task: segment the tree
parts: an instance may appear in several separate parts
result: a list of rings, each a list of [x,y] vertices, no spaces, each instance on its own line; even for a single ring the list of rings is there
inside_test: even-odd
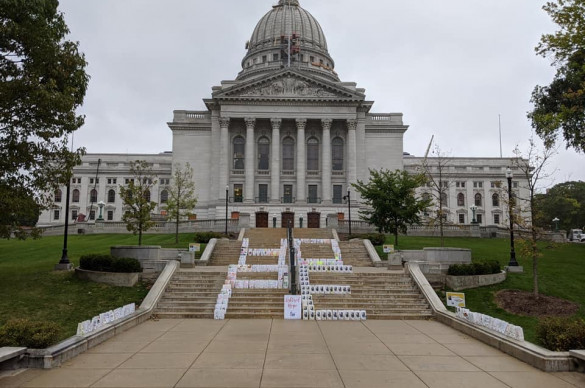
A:
[[[567,144],[567,148],[572,147],[579,152],[585,152],[585,4],[585,0],[558,0],[544,4],[543,8],[561,29],[553,34],[543,35],[539,44],[536,48],[537,54],[544,57],[552,55],[553,65],[558,68],[554,79],[549,86],[536,86],[533,92],[531,101],[535,107],[528,115],[536,132],[545,142],[548,147],[554,144],[561,133]]]
[[[420,222],[419,214],[429,205],[430,201],[416,197],[415,190],[425,182],[424,175],[409,175],[406,171],[398,170],[392,172],[388,170],[382,169],[378,170],[370,170],[370,180],[366,183],[359,180],[353,186],[367,206],[364,210],[360,210],[360,214],[363,219],[376,226],[379,232],[393,233],[395,240],[395,245],[398,246],[398,232],[407,232],[407,226]]]
[[[151,190],[156,181],[148,162],[138,160],[131,163],[131,170],[133,177],[126,186],[120,185],[120,195],[123,201],[125,211],[121,221],[126,222],[127,230],[139,235],[139,241],[138,245],[142,245],[142,234],[152,227],[155,223],[151,221],[151,213],[155,208],[157,204],[151,200]]]
[[[554,228],[555,226],[552,220],[558,217],[559,221],[559,228],[565,230],[569,230],[573,228],[579,228],[585,226],[585,182],[579,181],[571,181],[558,184],[553,187],[544,194],[538,194],[535,196],[537,208],[537,218],[535,222],[540,228]]]
[[[534,222],[538,217],[538,209],[536,197],[537,190],[542,184],[542,182],[551,177],[551,173],[545,172],[549,162],[556,152],[554,148],[546,147],[542,150],[539,150],[535,143],[534,137],[529,138],[529,147],[524,156],[517,146],[514,152],[517,156],[514,160],[514,166],[528,186],[526,188],[527,196],[522,196],[514,194],[512,203],[508,205],[517,208],[512,212],[514,224],[518,226],[518,230],[522,245],[521,249],[521,253],[532,259],[533,269],[533,293],[537,300],[539,296],[538,273],[538,260],[542,255],[541,249],[538,243],[545,240],[545,231]]]
[[[68,181],[72,167],[79,163],[83,148],[70,152],[67,146],[67,137],[83,125],[84,117],[76,114],[76,110],[83,102],[89,78],[85,71],[86,63],[84,56],[78,50],[78,43],[65,40],[65,36],[69,33],[62,14],[57,10],[58,0],[1,0],[0,5],[0,155],[0,194],[3,210],[8,208],[13,217],[9,221],[3,220],[0,237],[7,238],[22,229],[19,221],[28,218],[28,206],[23,206],[31,197],[38,208],[48,208],[52,200],[51,196],[53,189]]]
[[[178,164],[175,164],[173,173],[172,186],[169,188],[168,193],[167,210],[169,218],[175,222],[175,243],[178,243],[179,224],[181,217],[190,216],[197,202],[195,195],[195,184],[193,180],[193,171],[189,163],[186,163],[184,169]]]

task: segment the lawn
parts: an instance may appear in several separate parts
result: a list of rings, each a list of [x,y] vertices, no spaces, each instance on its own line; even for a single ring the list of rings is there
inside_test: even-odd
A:
[[[573,301],[580,305],[578,317],[585,318],[585,244],[568,243],[551,245],[543,244],[543,256],[538,260],[539,288],[540,293]],[[533,291],[533,281],[532,260],[522,256],[519,252],[519,246],[516,245],[518,263],[524,267],[524,274],[509,274],[506,281],[497,285],[462,291],[466,294],[466,304],[469,309],[508,321],[524,328],[525,337],[528,341],[536,342],[535,332],[538,322],[538,318],[513,315],[497,307],[494,301],[494,294],[498,291],[504,289],[511,289]],[[510,255],[510,241],[506,239],[452,238],[445,238],[445,247],[471,248],[473,261],[492,260],[498,260],[503,266],[507,265]],[[425,247],[440,247],[440,239],[433,237],[404,237],[399,238],[400,250],[421,249]],[[386,244],[394,244],[393,236],[389,236],[386,240]],[[377,248],[382,257],[382,246]],[[439,293],[443,300],[443,293]]]
[[[56,272],[52,269],[62,256],[63,236],[52,236],[36,240],[19,241],[15,240],[0,240],[0,321],[0,325],[12,318],[27,318],[34,320],[56,322],[62,328],[61,340],[75,334],[77,324],[102,312],[133,302],[139,304],[148,292],[148,285],[140,283],[132,288],[114,287],[77,279],[72,272]],[[108,253],[111,245],[137,245],[137,237],[132,235],[74,235],[69,237],[68,255],[73,264],[78,265],[80,256],[90,253]],[[193,240],[193,234],[180,234],[180,244],[174,244],[174,235],[143,235],[143,245],[159,245],[166,248],[185,247]]]

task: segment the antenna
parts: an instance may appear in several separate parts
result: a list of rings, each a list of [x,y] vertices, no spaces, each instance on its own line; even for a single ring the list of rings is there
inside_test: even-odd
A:
[[[500,114],[498,115],[499,121],[499,133],[500,151],[500,158],[503,158],[502,147],[502,139],[501,122],[501,116]]]

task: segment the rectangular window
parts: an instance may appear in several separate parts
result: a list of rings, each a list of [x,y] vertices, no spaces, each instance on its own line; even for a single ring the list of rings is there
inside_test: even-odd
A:
[[[513,181],[515,182],[512,182],[512,187],[514,188],[518,188],[519,185],[517,181]]]
[[[494,224],[500,224],[500,215],[498,214],[494,214]]]
[[[273,54],[273,61],[278,61],[279,59],[279,54]]]
[[[114,212],[115,211],[109,210],[107,212],[107,219],[108,221],[112,221],[113,220]]]
[[[474,181],[474,188],[483,188],[483,182],[481,181]]]
[[[268,201],[268,185],[266,184],[260,184],[259,187],[259,198],[258,202],[261,203],[267,203]]]
[[[478,214],[476,215],[477,223],[482,224],[482,220],[483,222],[482,218],[483,218],[482,214]]]
[[[89,216],[89,220],[95,220],[95,210],[91,210]]]
[[[76,220],[78,215],[78,211],[76,210],[72,210],[71,213],[71,218],[72,220]]]
[[[465,214],[459,214],[459,224],[464,224],[465,222]]]
[[[310,56],[310,62],[313,63],[315,62],[315,57],[314,56]]]
[[[343,189],[342,185],[334,185],[333,188],[333,203],[336,204],[341,204],[342,202],[342,193]]]
[[[117,178],[109,178],[108,177],[107,182],[109,185],[113,184],[117,184]]]
[[[267,56],[265,55],[263,56],[262,57],[262,63],[266,63],[267,61]]]
[[[308,188],[308,203],[313,203],[311,204],[318,203],[319,200],[317,196],[318,196],[318,186],[316,185],[309,185]]]
[[[492,181],[491,184],[491,188],[500,188],[501,186],[501,181]]]
[[[464,181],[457,181],[456,183],[456,187],[459,188],[465,188],[466,186],[466,182]]]
[[[53,216],[54,220],[59,220],[60,218],[60,210],[54,210]]]
[[[81,178],[72,178],[72,183],[75,184],[81,184]]]
[[[243,202],[243,185],[241,184],[234,184],[233,195],[234,193],[234,202],[239,203]]]
[[[129,183],[134,181],[134,179],[132,178],[125,178],[125,183],[126,185],[131,184]]]
[[[293,186],[291,185],[284,185],[283,196],[283,203],[293,203],[293,196],[292,198]]]
[[[90,178],[90,184],[99,184],[99,178]]]

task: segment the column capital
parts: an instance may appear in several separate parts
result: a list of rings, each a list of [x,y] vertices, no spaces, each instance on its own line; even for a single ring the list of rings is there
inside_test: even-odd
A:
[[[350,119],[352,120],[347,120],[347,126],[348,130],[356,130],[358,121],[354,119]]]
[[[245,123],[247,128],[255,128],[256,118],[248,117],[246,118],[245,119]]]
[[[228,117],[220,117],[219,119],[220,127],[225,128],[227,128],[228,127],[230,122],[230,118]]]
[[[307,119],[296,119],[296,123],[297,129],[302,130],[306,129]]]
[[[325,130],[330,130],[332,125],[333,120],[331,119],[322,119],[321,121],[322,125],[322,128]]]
[[[272,128],[275,129],[280,129],[282,123],[282,119],[278,118],[272,118],[271,120]]]

